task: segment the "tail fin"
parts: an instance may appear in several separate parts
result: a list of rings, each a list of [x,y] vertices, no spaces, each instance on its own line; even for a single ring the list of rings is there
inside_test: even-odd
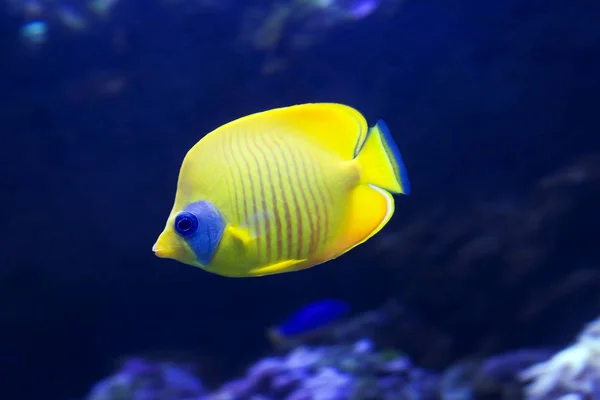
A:
[[[410,184],[404,164],[400,153],[385,123],[381,119],[369,131],[365,141],[355,157],[361,167],[362,173],[360,181],[366,184],[371,184],[386,190],[392,193],[410,194]]]

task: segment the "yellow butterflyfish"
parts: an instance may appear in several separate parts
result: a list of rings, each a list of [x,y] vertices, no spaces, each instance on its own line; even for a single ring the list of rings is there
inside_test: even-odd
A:
[[[310,103],[274,109],[249,115],[223,125],[205,136],[189,150],[181,166],[174,204],[164,229],[152,249],[158,257],[169,258],[221,275],[231,277],[252,277],[302,270],[335,258],[369,239],[384,227],[394,212],[393,194],[409,194],[410,186],[401,156],[384,122],[380,121],[370,129],[362,114],[350,106],[333,103]]]

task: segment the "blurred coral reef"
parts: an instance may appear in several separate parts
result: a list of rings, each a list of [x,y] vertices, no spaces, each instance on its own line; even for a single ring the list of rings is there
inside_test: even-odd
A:
[[[211,392],[205,391],[201,378],[194,375],[190,367],[172,362],[149,360],[137,357],[128,359],[117,372],[94,386],[86,400],[262,400],[272,399],[299,400],[354,400],[471,399],[484,395],[508,400],[521,398],[522,383],[518,380],[518,373],[535,363],[548,359],[551,354],[545,350],[522,350],[482,360],[471,360],[459,362],[451,366],[443,373],[422,369],[415,365],[406,354],[394,349],[381,347],[367,337],[351,343],[345,344],[316,346],[300,345],[282,354],[274,354],[265,357],[248,367],[244,375],[228,382]],[[358,321],[365,321],[364,314],[346,321],[349,326],[356,327]],[[341,323],[333,330],[343,330]]]
[[[547,400],[560,399],[565,400],[570,399],[574,400],[581,399],[597,399],[600,395],[600,318],[590,322],[580,334],[574,344],[561,351],[545,362],[537,364],[523,371],[520,375],[522,380],[530,382],[526,389],[528,400]]]
[[[297,54],[310,48],[332,30],[346,24],[362,20],[374,14],[390,17],[394,14],[403,0],[295,0],[248,3],[220,0],[162,0],[159,4],[168,7],[178,7],[182,12],[190,14],[206,12],[221,13],[234,9],[242,15],[239,37],[239,42],[245,49],[264,55],[263,74],[269,74],[283,70]],[[120,8],[127,8],[131,4],[117,0],[89,0],[73,3],[66,1],[34,0],[9,0],[7,6],[9,13],[25,20],[20,29],[21,43],[34,50],[44,45],[56,30],[76,34],[90,33],[114,19],[120,17]],[[121,44],[118,32],[115,36],[115,47]]]
[[[298,52],[303,52],[310,48],[330,31],[346,24],[358,21],[377,13],[390,18],[404,0],[291,0],[286,2],[273,2],[267,6],[250,7],[245,11],[240,36],[240,42],[252,49],[262,53],[265,57],[262,73],[267,74],[277,72],[285,68]]]
[[[86,400],[172,400],[197,399],[205,393],[201,380],[194,375],[190,367],[171,362],[158,362],[146,360],[142,358],[130,358],[124,362],[117,373],[95,385]]]
[[[382,234],[376,245],[377,261],[373,264],[386,269],[406,303],[426,314],[428,321],[436,321],[437,338],[453,337],[452,349],[424,362],[439,366],[462,354],[494,353],[524,345],[539,345],[540,336],[552,341],[569,334],[564,330],[584,321],[573,319],[572,308],[585,304],[595,311],[600,305],[600,296],[597,288],[600,281],[600,271],[596,263],[600,258],[598,242],[600,222],[600,155],[589,155],[541,179],[535,187],[517,197],[490,201],[478,199],[467,202],[456,211],[452,206],[441,206],[417,215],[399,231]],[[550,332],[541,327],[556,327],[556,337],[549,337]],[[594,318],[588,314],[578,318]]]
[[[441,373],[424,370],[414,365],[406,355],[393,349],[380,349],[367,337],[348,345],[308,346],[301,345],[283,355],[267,356],[249,367],[244,375],[226,383],[212,392],[206,390],[200,378],[193,373],[193,368],[172,362],[147,360],[137,357],[126,360],[117,372],[94,386],[85,400],[263,400],[274,399],[297,400],[347,400],[477,399],[481,398],[542,400],[563,399],[597,399],[600,371],[600,319],[588,324],[576,343],[552,356],[551,352],[545,349],[519,350],[480,360],[473,359],[457,362]]]
[[[261,398],[268,399],[308,400],[315,399],[329,400],[342,399],[376,399],[411,398],[412,393],[418,393],[424,398],[433,398],[437,380],[435,376],[412,366],[407,358],[394,352],[382,352],[376,351],[369,339],[363,339],[350,346],[345,345],[313,347],[300,346],[284,356],[265,358],[249,368],[245,376],[226,384],[206,398],[213,400]]]

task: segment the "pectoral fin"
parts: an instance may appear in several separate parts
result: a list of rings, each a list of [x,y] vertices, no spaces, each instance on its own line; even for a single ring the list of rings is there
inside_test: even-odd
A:
[[[244,247],[250,246],[256,239],[255,235],[252,234],[249,230],[242,227],[237,226],[229,225],[226,229],[229,234]]]
[[[246,247],[254,243],[257,239],[258,235],[256,231],[258,225],[262,223],[263,220],[269,219],[272,213],[259,213],[256,215],[254,215],[240,225],[229,225],[227,228],[230,235],[237,241],[241,244]]]

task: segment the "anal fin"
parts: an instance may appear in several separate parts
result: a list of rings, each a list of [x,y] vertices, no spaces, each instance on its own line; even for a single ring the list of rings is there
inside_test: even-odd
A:
[[[298,265],[307,261],[306,259],[299,260],[295,259],[291,260],[286,260],[278,262],[265,266],[255,268],[250,270],[248,273],[253,276],[259,276],[268,275],[286,272],[290,272],[300,268],[293,268],[300,266]]]
[[[356,187],[351,194],[350,204],[344,228],[337,241],[328,252],[328,259],[337,257],[369,239],[377,233],[387,224],[394,212],[394,199],[390,193],[373,185],[368,184]]]

